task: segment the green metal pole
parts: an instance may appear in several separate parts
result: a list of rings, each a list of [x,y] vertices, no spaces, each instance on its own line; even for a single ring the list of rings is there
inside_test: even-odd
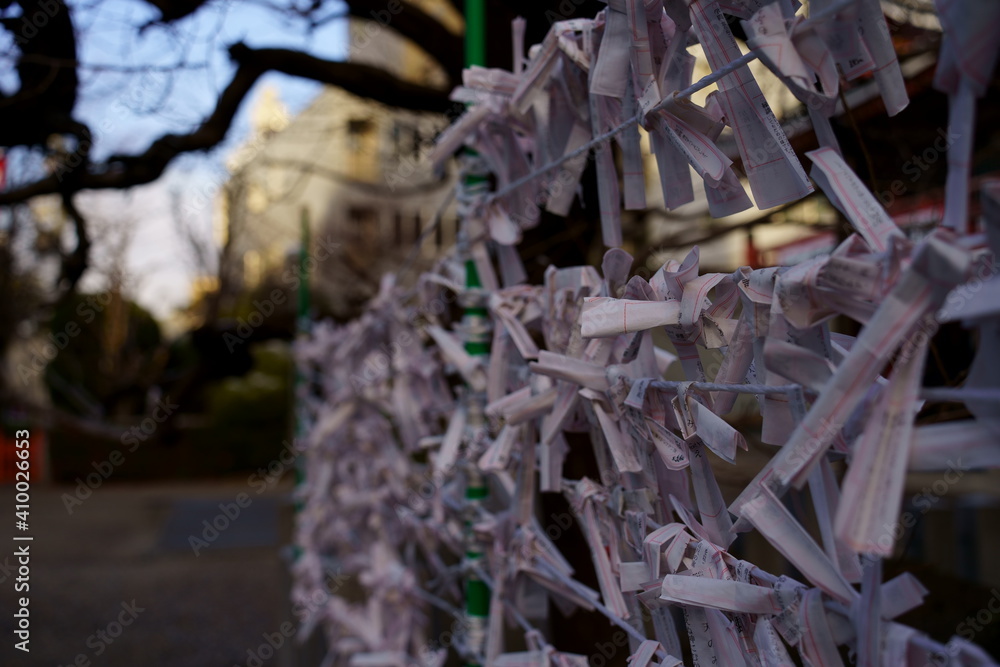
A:
[[[296,339],[301,339],[308,335],[310,328],[310,296],[308,263],[310,239],[309,210],[304,205],[301,210],[300,245],[298,261],[298,269],[299,281],[297,299],[296,330]],[[306,417],[303,413],[303,406],[298,397],[307,380],[296,365],[293,392],[293,416],[295,423],[295,440],[299,441],[305,436],[307,429]],[[304,458],[296,455],[295,479],[296,489],[305,482]],[[296,515],[302,508],[302,502],[298,499],[295,504]]]
[[[301,238],[298,269],[300,278],[298,292],[297,333],[302,334],[307,334],[309,330],[309,321],[310,299],[308,262],[310,239],[309,210],[304,205],[301,210]]]
[[[471,573],[466,580],[466,610],[470,641],[468,646],[480,655],[484,648],[490,602],[489,587],[478,577]],[[470,457],[466,470],[467,533],[466,560],[470,567],[481,563],[484,555],[472,529],[479,507],[488,495],[488,488],[474,460]],[[465,66],[486,66],[486,15],[485,0],[465,0]],[[489,318],[483,294],[469,302],[464,310],[463,327],[467,334],[465,349],[472,356],[488,357],[490,351]],[[471,441],[485,428],[484,399],[468,390],[468,433]],[[482,283],[473,259],[470,254],[465,261],[466,287],[470,292],[482,289]],[[485,187],[486,175],[466,174],[464,186],[470,191]],[[480,667],[471,661],[468,667]]]
[[[486,62],[486,15],[485,0],[465,0],[465,64],[467,68],[474,65],[485,66]]]
[[[485,397],[472,391],[470,386],[466,390],[467,405],[466,450],[469,454],[466,464],[466,548],[465,557],[469,570],[466,581],[466,610],[469,638],[469,647],[478,655],[484,650],[490,603],[490,592],[487,584],[470,571],[477,565],[481,565],[485,555],[472,527],[479,515],[479,508],[488,496],[488,488],[472,453],[475,449],[475,444],[486,438]],[[466,301],[463,318],[463,329],[466,333],[465,350],[472,356],[487,358],[490,352],[490,322],[480,278],[473,259],[469,258],[466,262],[466,288],[470,298]],[[470,661],[467,667],[479,667],[478,663]]]

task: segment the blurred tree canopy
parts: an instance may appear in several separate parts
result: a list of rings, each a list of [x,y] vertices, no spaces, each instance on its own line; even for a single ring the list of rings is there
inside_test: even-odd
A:
[[[56,356],[46,364],[44,379],[54,406],[72,414],[100,418],[143,413],[145,408],[147,391],[158,379],[167,358],[157,321],[144,309],[114,292],[98,294],[75,294],[58,305],[50,324],[49,343],[61,348]]]

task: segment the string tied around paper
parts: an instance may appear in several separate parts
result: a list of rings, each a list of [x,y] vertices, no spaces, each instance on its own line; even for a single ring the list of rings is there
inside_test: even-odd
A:
[[[640,109],[636,114],[606,132],[595,137],[588,142],[524,176],[516,179],[483,198],[483,204],[487,205],[513,192],[543,175],[578,157],[587,154],[591,149],[608,142],[623,131],[642,122],[648,114],[666,108],[673,100],[689,98],[695,93],[715,83],[757,59],[758,55],[754,50],[746,54],[698,80],[686,88],[667,95],[658,103],[647,110]],[[804,23],[809,23],[824,20],[857,3],[857,0],[843,0],[811,15]]]

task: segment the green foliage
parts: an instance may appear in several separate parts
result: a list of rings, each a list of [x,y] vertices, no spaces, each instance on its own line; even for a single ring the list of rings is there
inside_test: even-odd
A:
[[[252,345],[251,352],[254,361],[252,369],[245,376],[226,378],[206,388],[208,425],[203,432],[191,435],[201,441],[205,456],[217,457],[220,465],[234,469],[252,469],[266,464],[277,456],[283,440],[289,437],[292,415],[291,402],[293,363],[288,344],[272,340]]]
[[[48,341],[59,349],[58,354],[46,366],[44,379],[54,405],[75,414],[102,413],[108,416],[142,413],[146,389],[154,382],[163,362],[164,353],[159,325],[150,313],[136,304],[110,293],[98,294],[76,294],[65,300],[55,312],[49,324]]]

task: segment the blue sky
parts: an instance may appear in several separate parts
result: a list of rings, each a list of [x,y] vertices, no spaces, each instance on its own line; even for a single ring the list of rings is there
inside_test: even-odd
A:
[[[97,127],[109,114],[122,116],[121,127],[109,134],[104,150],[140,150],[164,131],[185,131],[191,129],[212,110],[217,94],[228,84],[234,70],[225,51],[228,45],[242,41],[253,47],[282,47],[302,49],[323,58],[342,59],[346,51],[346,23],[338,19],[310,34],[302,22],[288,20],[254,2],[225,0],[212,2],[194,16],[166,27],[152,26],[140,34],[133,28],[154,18],[157,12],[137,0],[104,0],[94,9],[78,9],[74,14],[81,26],[81,60],[87,63],[172,68],[181,62],[187,68],[171,72],[154,70],[143,73],[123,73],[101,70],[89,72],[84,81],[86,93],[77,108],[79,116]],[[286,102],[294,111],[303,108],[319,89],[316,84],[278,74],[269,74],[261,80],[278,86]],[[226,144],[232,145],[237,135],[247,131],[247,108],[245,104]],[[135,109],[134,114],[120,113],[122,103]]]
[[[217,97],[235,71],[225,50],[229,45],[242,41],[254,48],[283,47],[303,50],[325,59],[344,59],[347,48],[347,20],[338,18],[311,32],[301,20],[287,18],[265,6],[269,0],[215,0],[192,16],[168,26],[151,25],[140,33],[135,26],[146,24],[159,15],[153,7],[137,0],[103,0],[98,3],[69,0],[79,38],[79,60],[88,65],[81,70],[81,90],[75,113],[95,133],[94,160],[115,153],[139,153],[163,133],[188,133],[212,112]],[[205,191],[204,184],[224,179],[223,159],[246,138],[250,125],[250,112],[263,86],[276,86],[282,100],[293,114],[306,107],[320,89],[318,84],[271,72],[263,77],[246,98],[223,144],[209,152],[180,156],[158,182],[126,192],[103,192],[81,198],[81,208],[91,215],[116,217],[135,226],[127,264],[134,277],[133,290],[140,303],[162,318],[187,301],[191,268],[177,258],[184,252],[170,214],[169,192]],[[0,41],[4,62],[0,66],[0,88],[10,92],[17,84],[12,61],[13,38],[6,34]],[[212,206],[201,209],[196,224],[207,231],[211,226]],[[32,174],[10,172],[12,182],[29,180]],[[100,289],[100,283],[91,275],[82,288]],[[335,5],[324,11],[338,13]]]

